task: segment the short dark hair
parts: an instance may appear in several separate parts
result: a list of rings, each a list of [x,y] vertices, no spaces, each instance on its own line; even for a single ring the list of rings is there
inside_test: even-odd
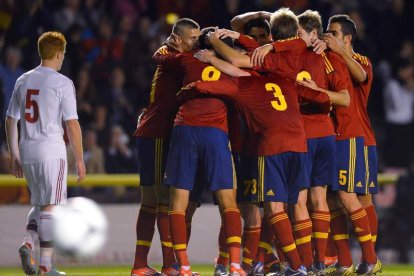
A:
[[[341,25],[341,30],[344,36],[345,35],[352,35],[351,44],[355,43],[354,42],[356,37],[357,30],[355,22],[347,15],[343,14],[338,14],[340,15],[335,15],[329,18],[328,25],[333,23],[337,23]]]
[[[244,33],[247,34],[249,33],[251,29],[255,27],[258,28],[263,28],[268,36],[270,33],[270,25],[268,21],[264,19],[256,18],[258,19],[252,19],[247,22],[244,27]]]
[[[198,23],[191,19],[187,18],[182,18],[175,22],[174,26],[173,24],[172,33],[179,35],[181,34],[183,28],[186,27],[192,29],[200,29],[200,27],[198,24]]]
[[[307,33],[311,33],[310,32],[316,29],[318,37],[322,37],[323,33],[322,20],[320,15],[318,11],[307,10],[298,16],[299,24]]]
[[[205,27],[207,28],[203,28],[200,32],[200,36],[198,37],[200,46],[198,47],[201,49],[212,49],[212,47],[211,45],[207,45],[205,41],[206,37],[209,32],[213,32],[217,29],[214,27]],[[221,39],[224,43],[233,48],[234,46],[234,42],[232,38],[228,37]]]
[[[271,28],[271,33],[274,40],[278,40],[285,39],[297,36],[298,28],[298,20],[295,14],[288,8],[281,8],[272,14],[270,22]]]

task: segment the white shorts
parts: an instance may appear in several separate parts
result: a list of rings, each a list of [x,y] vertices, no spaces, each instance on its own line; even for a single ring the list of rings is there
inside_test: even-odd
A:
[[[23,172],[28,184],[29,189],[31,193],[31,204],[43,206],[48,205],[57,205],[66,203],[67,195],[67,163],[65,159],[50,159],[52,160],[47,160],[40,163],[28,164],[22,164]]]

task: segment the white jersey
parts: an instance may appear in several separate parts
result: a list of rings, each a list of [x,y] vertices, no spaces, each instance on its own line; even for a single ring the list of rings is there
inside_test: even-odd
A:
[[[22,75],[16,82],[6,115],[13,118],[20,120],[20,136],[19,145],[21,162],[24,164],[30,164],[42,162],[46,160],[62,158],[66,160],[66,149],[63,134],[62,120],[65,121],[73,119],[78,119],[76,108],[76,100],[75,91],[73,83],[70,79],[54,70],[52,68],[40,66]]]

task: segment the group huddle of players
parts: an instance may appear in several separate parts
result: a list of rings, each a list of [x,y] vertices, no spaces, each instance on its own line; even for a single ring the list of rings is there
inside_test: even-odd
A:
[[[136,227],[137,240],[135,258],[131,276],[152,275],[193,275],[187,253],[187,245],[190,239],[191,221],[203,191],[207,188],[213,191],[222,219],[219,236],[219,254],[215,268],[215,275],[373,275],[381,272],[381,266],[374,249],[377,234],[378,222],[371,195],[378,190],[376,143],[366,110],[368,97],[373,77],[371,63],[367,57],[355,53],[352,46],[356,36],[356,24],[346,15],[332,15],[324,34],[319,12],[309,10],[298,16],[288,9],[282,8],[273,13],[253,12],[237,16],[231,21],[233,31],[209,27],[201,30],[197,22],[184,17],[174,24],[171,35],[152,57],[157,66],[152,83],[149,106],[140,117],[135,135],[137,142],[142,200]],[[147,258],[154,232],[155,222],[158,227],[162,246],[163,266],[160,273],[148,266]],[[349,219],[362,251],[360,263],[354,267],[350,251],[348,225]],[[277,250],[277,258],[273,251],[273,243]]]

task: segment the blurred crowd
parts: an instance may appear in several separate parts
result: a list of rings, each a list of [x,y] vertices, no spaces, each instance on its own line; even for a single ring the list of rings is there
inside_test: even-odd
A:
[[[135,129],[137,116],[148,101],[152,77],[155,67],[151,60],[152,55],[169,34],[173,23],[180,17],[189,17],[197,21],[201,27],[212,26],[230,28],[230,21],[234,16],[244,12],[260,10],[273,11],[282,6],[290,7],[297,15],[309,8],[321,12],[325,24],[331,15],[347,12],[356,23],[358,28],[355,50],[371,58],[374,68],[374,81],[369,104],[369,113],[377,137],[381,170],[408,168],[414,158],[414,28],[414,2],[406,0],[202,0],[195,1],[189,0],[66,0],[62,1],[46,0],[0,0],[0,113],[1,117],[0,146],[0,173],[8,173],[8,158],[4,135],[4,116],[17,78],[25,71],[38,66],[40,61],[37,53],[36,42],[39,35],[45,31],[56,30],[63,32],[68,42],[65,61],[61,72],[73,80],[76,88],[79,119],[84,135],[85,160],[88,173],[135,173],[137,164],[132,134]],[[126,194],[133,194],[130,200],[135,201],[138,194],[137,190],[127,193],[123,190],[113,193],[112,188],[102,188],[91,190],[79,190],[70,191],[75,194],[88,192],[100,196],[102,200],[123,201]],[[15,201],[28,199],[27,194],[16,191]],[[69,172],[74,172],[74,168],[69,167]],[[70,165],[71,153],[68,149]]]

